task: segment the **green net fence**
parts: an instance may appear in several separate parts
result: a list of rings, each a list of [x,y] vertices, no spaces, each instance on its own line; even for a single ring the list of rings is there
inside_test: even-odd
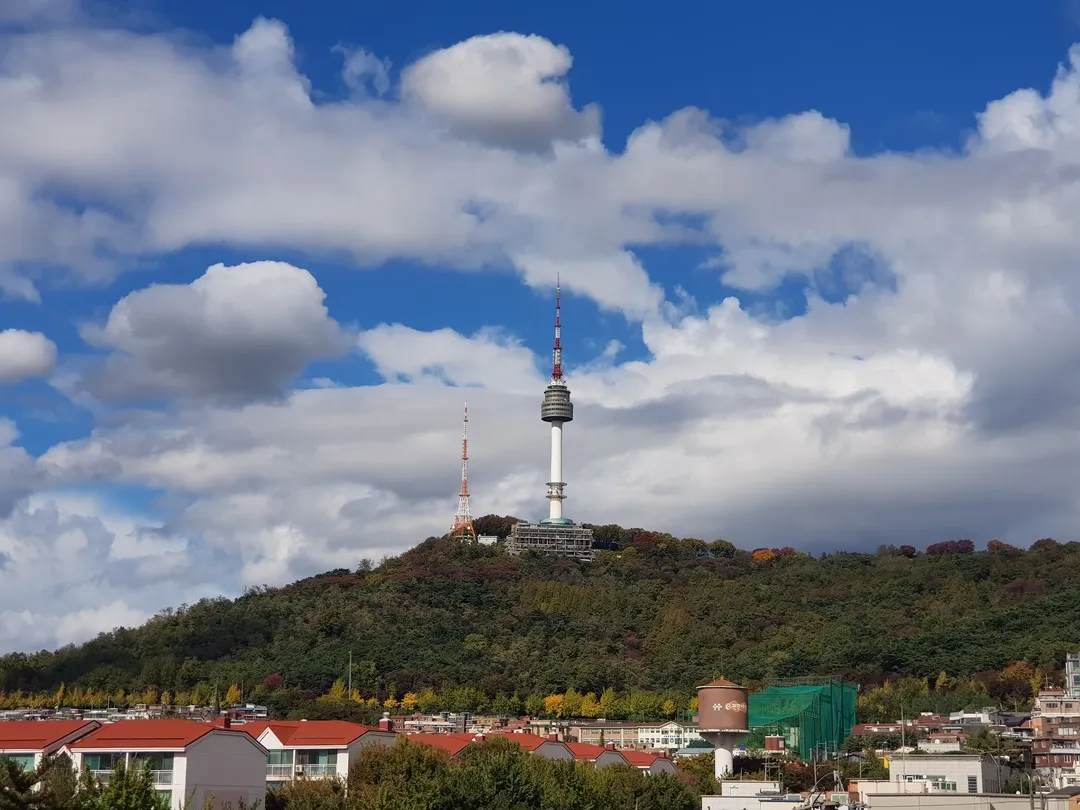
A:
[[[764,749],[764,737],[776,735],[784,737],[787,750],[800,755],[804,760],[825,759],[836,756],[845,738],[850,735],[855,719],[857,686],[837,679],[813,684],[786,686],[772,686],[749,697],[749,723],[751,730],[745,742],[747,749]]]

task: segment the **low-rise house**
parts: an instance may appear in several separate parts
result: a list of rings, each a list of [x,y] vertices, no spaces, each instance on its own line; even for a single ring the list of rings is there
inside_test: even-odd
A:
[[[556,734],[552,734],[545,738],[533,734],[523,733],[501,733],[493,736],[513,742],[526,751],[550,760],[574,760],[574,754],[566,743],[559,741]]]
[[[392,745],[397,736],[390,731],[344,721],[303,721],[257,721],[246,723],[238,727],[258,741],[269,752],[265,767],[265,780],[269,785],[279,784],[302,777],[310,778],[347,777],[351,765],[360,751],[371,745]]]
[[[0,723],[0,757],[14,761],[27,770],[33,770],[39,766],[43,757],[59,752],[65,745],[73,742],[99,728],[101,724],[95,721],[77,720],[15,720]]]
[[[607,743],[603,746],[577,742],[565,743],[573,754],[576,761],[588,762],[596,767],[606,767],[612,765],[631,765],[627,759],[621,751],[617,750],[614,743]]]
[[[419,733],[407,735],[406,739],[411,743],[424,745],[444,751],[449,755],[451,759],[455,759],[461,755],[463,751],[477,739],[472,734],[440,733],[433,734]]]
[[[158,792],[170,798],[172,810],[180,810],[190,799],[192,807],[201,808],[212,795],[219,806],[230,801],[235,808],[241,800],[251,805],[265,800],[267,750],[249,734],[227,727],[181,719],[157,719],[153,720],[124,720],[104,725],[64,746],[79,770],[85,767],[105,782],[116,764],[121,761],[128,767],[150,767]]]
[[[650,775],[665,773],[676,774],[676,768],[672,760],[663,754],[659,755],[641,751],[624,750],[620,752],[630,765],[638,770]]]

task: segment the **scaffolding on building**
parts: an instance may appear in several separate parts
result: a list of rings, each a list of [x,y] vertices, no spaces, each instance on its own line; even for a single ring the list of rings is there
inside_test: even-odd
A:
[[[749,723],[751,730],[745,742],[747,749],[763,749],[765,736],[783,736],[787,751],[796,753],[805,761],[821,761],[836,758],[855,724],[857,685],[834,678],[801,678],[778,681],[749,698]]]
[[[550,520],[537,523],[520,522],[515,524],[506,543],[506,549],[509,554],[516,555],[529,551],[566,557],[587,561],[593,560],[595,553],[592,547],[593,539],[592,530],[564,519],[558,522]]]

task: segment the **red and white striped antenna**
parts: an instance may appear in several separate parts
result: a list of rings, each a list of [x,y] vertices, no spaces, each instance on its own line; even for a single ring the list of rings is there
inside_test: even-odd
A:
[[[553,363],[552,380],[560,380],[563,378],[561,341],[561,288],[559,275],[557,273],[556,299],[555,320],[555,335],[553,353]]]
[[[467,403],[464,405],[461,459],[461,485],[459,493],[458,507],[450,534],[452,536],[477,538],[471,514],[470,497],[468,479],[468,414]]]

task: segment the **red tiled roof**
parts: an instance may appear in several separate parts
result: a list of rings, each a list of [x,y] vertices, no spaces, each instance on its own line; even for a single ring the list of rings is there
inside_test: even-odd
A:
[[[642,751],[628,750],[621,750],[620,752],[632,766],[640,768],[650,768],[660,758],[657,755]]]
[[[84,720],[19,720],[0,722],[0,749],[12,752],[29,752],[43,750],[58,743],[65,738],[81,730],[90,730],[100,725],[94,721]]]
[[[268,727],[285,747],[309,747],[324,746],[341,747],[346,746],[368,732],[381,730],[374,727],[343,721],[328,720],[324,721],[259,721],[243,724],[235,728],[250,734],[257,739]]]
[[[408,741],[441,749],[449,753],[451,757],[456,756],[474,741],[473,735],[452,733],[453,734],[413,734],[406,737]]]
[[[181,719],[148,719],[144,720],[124,720],[104,725],[73,743],[71,748],[88,750],[109,749],[182,749],[214,730],[233,733],[211,724]]]
[[[620,751],[614,751],[601,746],[587,743],[573,742],[567,742],[566,744],[573,754],[575,759],[583,761],[594,761],[606,752],[617,753],[624,753]]]
[[[507,740],[516,744],[524,750],[532,752],[536,750],[546,742],[549,742],[548,738],[533,734],[513,733],[495,733],[490,736]]]

